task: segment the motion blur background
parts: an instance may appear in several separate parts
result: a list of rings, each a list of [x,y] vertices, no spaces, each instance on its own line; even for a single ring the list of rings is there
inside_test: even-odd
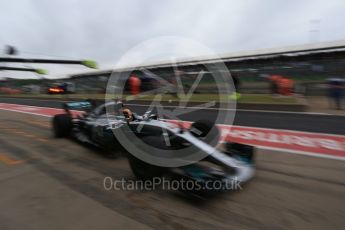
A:
[[[345,0],[246,0],[242,1],[230,0],[165,0],[117,0],[62,0],[56,1],[34,0],[1,1],[0,9],[0,229],[122,229],[203,229],[344,229],[345,223],[344,195],[345,123]],[[172,109],[180,109],[178,103],[186,99],[178,95],[179,87],[175,80],[176,74],[180,75],[185,92],[191,89],[200,71],[206,73],[188,101],[195,105],[213,100],[225,101],[229,98],[237,103],[234,125],[226,135],[242,143],[253,145],[257,148],[256,171],[254,179],[240,191],[218,194],[210,198],[165,191],[105,191],[102,184],[104,177],[135,179],[124,158],[110,159],[101,152],[80,145],[69,140],[52,138],[51,117],[61,111],[62,102],[89,99],[105,100],[108,81],[112,73],[126,73],[140,82],[139,86],[124,78],[125,95],[138,94],[170,84],[169,92],[162,97],[162,103]],[[150,59],[150,50],[136,50],[137,59],[150,61],[137,65],[136,58],[117,65],[123,55],[142,42],[162,36],[173,36],[191,39],[206,46],[218,55],[218,59],[208,56],[201,49],[192,56],[176,56],[173,62],[166,58]],[[211,72],[205,67],[219,62],[223,62],[231,74],[237,90],[226,96],[219,92]],[[217,107],[194,110],[186,105],[182,120],[192,121],[209,118],[220,112]],[[128,103],[129,108],[141,114],[145,112],[153,97],[149,95]],[[32,63],[34,59],[72,60],[77,65]],[[169,53],[174,48],[151,45],[152,52]],[[12,58],[26,58],[20,63],[7,62]],[[84,66],[94,67],[92,60],[97,61],[98,69],[88,69]]]

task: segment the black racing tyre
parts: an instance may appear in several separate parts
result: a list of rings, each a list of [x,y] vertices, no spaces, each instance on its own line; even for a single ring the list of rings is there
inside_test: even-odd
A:
[[[58,138],[65,137],[69,135],[72,129],[72,119],[70,115],[68,114],[59,114],[54,116],[52,122],[54,135]]]
[[[226,142],[225,145],[226,152],[233,155],[236,155],[242,158],[242,159],[246,159],[249,163],[254,163],[255,148],[252,146],[238,143],[230,142]]]
[[[162,177],[164,173],[164,169],[161,167],[149,164],[131,155],[127,158],[129,159],[129,164],[132,171],[137,178],[141,180],[152,180],[156,177]]]
[[[217,145],[218,143],[220,134],[219,129],[215,126],[214,122],[207,120],[198,120],[191,125],[190,130],[190,131],[194,136],[199,138],[207,143],[211,145]]]

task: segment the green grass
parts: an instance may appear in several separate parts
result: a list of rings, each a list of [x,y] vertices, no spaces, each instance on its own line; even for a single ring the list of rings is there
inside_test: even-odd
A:
[[[271,95],[263,94],[242,94],[239,100],[238,99],[238,103],[247,103],[268,104],[297,104],[298,102],[295,97],[276,97],[278,96],[272,97]],[[195,94],[187,101],[196,102],[221,101],[226,101],[228,96],[226,95],[206,94]],[[163,95],[165,96],[161,100],[167,101],[171,100],[172,101],[186,101],[187,99],[188,98],[183,98],[179,99],[174,96],[170,95]],[[154,100],[154,95],[150,95],[142,98],[138,98],[137,100]]]
[[[240,99],[238,102],[241,103],[248,103],[267,104],[298,104],[298,100],[294,97],[290,97],[274,96],[269,95],[265,94],[244,94]]]

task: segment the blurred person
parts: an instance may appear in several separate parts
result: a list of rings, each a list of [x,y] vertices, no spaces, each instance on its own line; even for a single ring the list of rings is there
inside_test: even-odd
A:
[[[340,78],[330,78],[332,79],[328,79],[329,91],[329,97],[331,102],[330,104],[330,108],[334,108],[334,107],[338,110],[342,109],[342,102],[344,95],[345,88],[344,84],[345,80]]]
[[[240,99],[241,95],[240,90],[240,83],[241,85],[240,79],[239,79],[237,74],[231,74],[233,81],[234,87],[234,91],[230,96],[231,99],[236,100]]]
[[[278,84],[279,80],[283,77],[279,75],[270,75],[268,78],[270,82],[270,91],[272,95],[277,95],[279,93]]]
[[[178,91],[179,91],[177,83],[175,76],[171,76],[167,78],[167,80],[172,86],[171,92],[170,92],[172,96],[176,97],[177,99],[178,97]]]
[[[284,77],[283,77],[278,80],[278,90],[280,95],[289,96],[293,94],[293,91],[294,81],[288,78]]]
[[[289,96],[293,94],[294,90],[294,81],[291,79],[278,75],[272,75],[268,78],[270,82],[271,95],[278,95],[276,94],[282,95]]]
[[[132,95],[138,95],[140,93],[141,85],[141,81],[139,77],[137,75],[133,74],[129,77],[129,83],[130,91]]]

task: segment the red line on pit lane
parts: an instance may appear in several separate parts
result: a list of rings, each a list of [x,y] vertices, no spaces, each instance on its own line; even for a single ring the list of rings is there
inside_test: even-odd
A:
[[[223,141],[233,141],[265,148],[283,151],[283,152],[298,153],[306,155],[345,160],[345,136],[328,134],[306,132],[286,130],[272,129],[249,127],[225,125],[220,123],[218,126],[221,131]],[[63,113],[62,109],[32,106],[4,103],[0,103],[0,109],[36,115],[51,117],[59,113]],[[183,125],[187,128],[192,122],[183,122]],[[78,111],[72,111],[75,115],[82,112]],[[175,123],[178,121],[169,121]]]

